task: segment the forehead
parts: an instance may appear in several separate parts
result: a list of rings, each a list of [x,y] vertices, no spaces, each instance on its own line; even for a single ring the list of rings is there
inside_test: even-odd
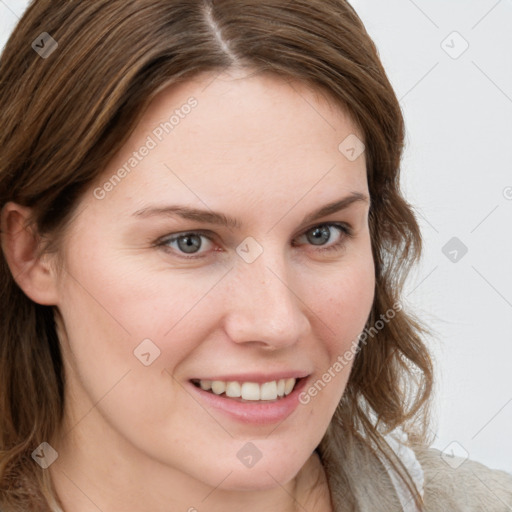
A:
[[[206,131],[211,144],[224,144],[235,143],[235,147],[249,145],[255,136],[254,144],[276,139],[281,140],[302,138],[304,142],[315,143],[328,130],[336,132],[349,130],[363,140],[363,135],[344,106],[323,89],[294,79],[281,77],[271,73],[260,73],[238,70],[231,70],[219,74],[203,73],[184,82],[166,87],[153,99],[139,125],[139,132],[147,132],[155,128],[155,123],[169,121],[174,113],[179,114],[180,119],[173,128],[169,141],[181,135],[203,135]],[[188,115],[187,103],[193,98],[197,103],[192,115]],[[178,129],[181,124],[187,129]],[[181,109],[186,110],[184,117]],[[186,117],[187,123],[181,123]]]
[[[123,179],[110,188],[107,199],[111,207],[121,208],[123,215],[141,208],[148,200],[161,201],[178,198],[199,205],[198,201],[216,203],[220,209],[225,201],[233,202],[238,198],[241,206],[267,200],[296,202],[301,196],[328,200],[343,193],[367,190],[364,152],[358,159],[350,160],[340,149],[340,144],[349,137],[363,138],[363,134],[345,111],[324,93],[305,84],[271,75],[231,72],[218,75],[208,74],[199,75],[185,82],[164,88],[152,101],[129,140],[108,166],[98,183],[103,184],[124,167]]]

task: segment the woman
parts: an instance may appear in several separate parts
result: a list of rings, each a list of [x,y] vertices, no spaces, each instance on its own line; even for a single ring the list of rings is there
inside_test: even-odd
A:
[[[429,414],[434,369],[423,339],[428,330],[401,306],[400,291],[408,270],[419,256],[422,244],[414,213],[399,191],[399,166],[404,137],[401,110],[371,40],[351,6],[340,0],[297,1],[101,0],[79,2],[36,0],[25,14],[5,48],[0,65],[2,260],[0,505],[3,511],[220,511],[507,510],[512,504],[512,477],[470,461],[445,461],[430,445]]]

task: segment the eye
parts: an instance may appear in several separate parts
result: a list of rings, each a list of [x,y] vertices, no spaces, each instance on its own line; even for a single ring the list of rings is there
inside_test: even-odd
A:
[[[203,246],[203,239],[207,241],[207,244],[212,242],[211,238],[200,232],[188,232],[190,233],[179,234],[166,238],[156,245],[163,247],[168,252],[174,252],[178,251],[178,256],[181,257],[179,253],[195,255]],[[185,259],[196,259],[198,256],[184,256]],[[170,250],[172,246],[175,250]]]
[[[347,240],[346,239],[352,235],[351,230],[346,224],[332,223],[326,223],[310,228],[298,238],[304,238],[313,245],[317,246],[321,246],[320,252],[335,250],[338,250],[344,246]],[[337,239],[335,234],[334,237],[335,241],[326,247],[324,247],[333,237],[331,233],[333,228],[337,230]]]
[[[339,250],[346,244],[347,238],[352,236],[351,228],[347,225],[339,223],[325,223],[310,228],[297,238],[300,239],[305,238],[308,243],[321,248],[314,252],[323,252]],[[205,245],[202,240],[206,240],[206,246],[213,243],[211,234],[206,234],[200,231],[196,231],[172,235],[158,241],[153,245],[161,248],[165,251],[174,254],[183,259],[198,259],[204,257],[200,250]],[[333,238],[332,232],[333,228],[337,231],[337,235],[334,235],[334,242],[329,245],[326,244]],[[294,242],[293,246],[301,245]]]

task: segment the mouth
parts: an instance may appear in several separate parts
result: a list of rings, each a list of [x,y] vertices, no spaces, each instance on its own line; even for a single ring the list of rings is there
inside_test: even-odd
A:
[[[277,402],[284,399],[289,395],[297,388],[304,377],[291,377],[260,382],[237,380],[223,380],[191,379],[191,383],[196,387],[206,392],[223,398],[227,398],[237,402],[254,403],[262,402],[267,403]]]
[[[312,376],[309,372],[288,372],[271,375],[253,374],[216,376],[210,379],[189,379],[188,384],[193,395],[207,408],[212,408],[240,424],[255,426],[282,424],[285,430],[284,420],[298,410],[305,410],[298,407],[302,404],[298,398]]]

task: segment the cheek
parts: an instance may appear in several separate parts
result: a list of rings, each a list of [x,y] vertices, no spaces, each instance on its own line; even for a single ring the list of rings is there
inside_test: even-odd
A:
[[[339,293],[338,304],[340,317],[345,325],[353,325],[358,326],[362,329],[370,312],[374,297],[375,285],[374,269],[372,260],[371,264],[355,266],[348,272],[343,275],[339,288]]]
[[[326,325],[330,327],[328,339],[331,358],[347,348],[358,336],[363,329],[372,308],[375,290],[375,275],[374,264],[371,252],[366,251],[356,255],[341,268],[332,274],[332,278],[328,282],[328,286],[321,290],[317,290],[317,301],[316,310],[321,311]]]
[[[211,336],[221,315],[222,307],[219,299],[220,281],[226,270],[220,267],[217,272],[203,272],[199,278],[197,269],[179,272],[158,272],[128,260],[95,257],[91,254],[87,264],[74,260],[70,271],[74,277],[67,280],[63,289],[62,310],[68,339],[62,346],[69,377],[69,391],[78,398],[73,402],[77,417],[85,416],[92,405],[101,401],[96,410],[114,422],[121,431],[129,430],[132,437],[148,428],[143,420],[150,418],[154,426],[163,425],[168,429],[169,422],[182,421],[178,417],[198,414],[197,404],[188,398],[175,378],[176,371]],[[177,408],[174,400],[183,400]],[[142,421],[134,421],[134,414]]]
[[[316,302],[311,309],[322,312],[316,326],[317,335],[322,342],[316,349],[323,352],[323,357],[316,360],[321,364],[316,368],[318,379],[302,394],[302,403],[309,406],[311,415],[322,419],[327,426],[344,392],[356,356],[359,337],[364,328],[373,304],[375,284],[374,264],[371,252],[365,251],[344,262],[343,267],[332,273],[332,278],[328,281],[324,280],[324,288],[316,291]]]
[[[92,246],[88,253],[77,248],[74,254],[81,254],[81,258],[73,257],[69,260],[69,276],[64,283],[61,292],[61,303],[67,318],[73,321],[73,326],[77,332],[105,331],[112,341],[117,340],[132,351],[144,338],[159,340],[169,337],[193,316],[195,310],[200,310],[202,301],[216,285],[225,270],[221,269],[217,272],[201,272],[196,269],[165,270],[154,265],[154,261],[149,258],[115,254],[109,246],[101,247],[102,240],[97,239],[98,244],[83,244],[82,249]],[[91,342],[101,342],[96,336]]]

